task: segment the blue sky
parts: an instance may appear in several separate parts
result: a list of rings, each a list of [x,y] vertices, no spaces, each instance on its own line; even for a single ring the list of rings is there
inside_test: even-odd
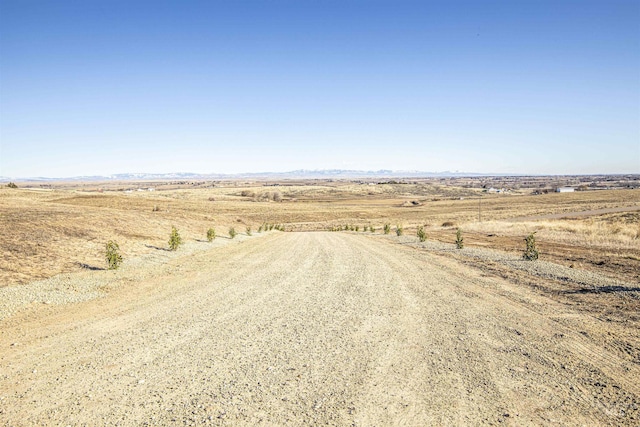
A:
[[[376,169],[552,174],[605,173],[640,173],[640,1],[630,1],[330,1],[133,1],[101,0],[60,1],[0,0],[0,177],[103,175],[127,172],[180,172],[225,173],[306,169]]]

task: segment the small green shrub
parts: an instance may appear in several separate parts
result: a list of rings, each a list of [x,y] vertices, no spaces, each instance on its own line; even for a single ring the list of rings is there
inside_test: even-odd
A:
[[[107,268],[110,270],[114,270],[118,269],[123,259],[120,253],[119,245],[114,241],[109,241],[106,245],[105,257],[107,264]]]
[[[18,187],[15,183],[11,182],[10,181],[7,185],[8,188],[17,189]]]
[[[234,227],[230,227],[229,230],[229,235],[231,239],[234,239],[237,234]]]
[[[372,226],[369,227],[370,232],[374,233],[376,231],[374,227]]]
[[[356,225],[355,227],[355,231],[358,232],[360,228],[359,225]]]
[[[426,241],[426,234],[423,226],[418,226],[417,229],[417,236],[420,242],[422,242]]]
[[[462,234],[460,228],[458,228],[456,234],[456,245],[457,249],[463,249],[464,245]]]
[[[402,225],[396,225],[396,232],[397,236],[402,236],[404,232]]]
[[[252,236],[252,231],[250,226],[247,226],[246,228],[246,232],[247,236]]]
[[[172,226],[172,229],[169,240],[169,248],[172,252],[173,251],[177,250],[179,246],[183,243],[181,236],[180,236],[178,231],[175,226]]]
[[[383,231],[385,235],[390,233],[391,229],[391,228],[390,224],[386,223],[388,224],[384,224],[383,229]]]
[[[524,239],[526,243],[526,247],[523,256],[524,259],[530,261],[537,260],[539,256],[539,253],[536,247],[535,232],[533,232]]]
[[[263,224],[261,224],[258,229],[257,232],[260,233],[262,232],[263,228]]]
[[[207,236],[207,240],[210,242],[215,239],[216,235],[215,229],[213,228],[209,228],[206,235]]]

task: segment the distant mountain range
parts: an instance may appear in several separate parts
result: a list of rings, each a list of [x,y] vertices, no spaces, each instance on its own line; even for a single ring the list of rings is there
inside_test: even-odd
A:
[[[59,178],[39,177],[20,178],[0,176],[0,183],[7,183],[12,181],[21,182],[28,182],[40,181],[44,182],[67,181],[145,181],[162,180],[166,181],[185,180],[215,180],[248,179],[280,180],[287,179],[347,179],[370,178],[422,178],[471,177],[499,177],[554,176],[558,177],[597,176],[624,176],[637,177],[637,174],[525,174],[455,172],[447,171],[439,172],[382,170],[370,171],[338,169],[307,170],[301,169],[287,172],[252,172],[232,174],[212,173],[208,174],[184,172],[170,173],[126,173],[103,176],[99,175],[91,176],[80,176]]]
[[[372,171],[334,169],[318,170],[306,170],[303,169],[285,172],[266,172],[229,174],[174,173],[125,173],[106,176],[82,176],[59,178],[38,177],[22,178],[0,177],[0,182],[19,181],[136,181],[159,180],[209,180],[232,179],[320,179],[347,178],[351,179],[358,178],[397,178],[440,177],[479,176],[505,176],[509,174],[491,174],[452,172],[448,171],[440,172],[406,171],[380,170]]]

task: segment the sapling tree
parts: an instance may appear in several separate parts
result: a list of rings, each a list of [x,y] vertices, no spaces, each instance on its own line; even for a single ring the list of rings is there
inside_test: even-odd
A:
[[[176,251],[178,248],[183,242],[183,241],[178,231],[175,226],[172,226],[172,229],[169,240],[169,249],[172,251]]]
[[[457,249],[463,249],[464,245],[463,240],[462,233],[460,228],[458,228],[456,234],[456,245]]]
[[[417,236],[420,242],[422,242],[426,241],[426,234],[423,226],[421,225],[417,227]]]
[[[110,270],[114,270],[118,269],[123,259],[120,253],[119,245],[114,241],[110,241],[106,244],[105,257],[107,264],[107,268]]]
[[[524,239],[526,244],[525,250],[523,256],[524,259],[530,261],[537,260],[539,256],[539,253],[536,247],[535,232],[533,232]]]

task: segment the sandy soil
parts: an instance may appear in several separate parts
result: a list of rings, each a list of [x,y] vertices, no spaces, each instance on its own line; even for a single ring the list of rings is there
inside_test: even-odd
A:
[[[164,261],[136,267],[137,277],[126,272],[88,271],[85,275],[121,275],[126,284],[109,290],[106,297],[74,304],[21,311],[0,322],[0,423],[7,425],[315,425],[400,426],[501,424],[510,425],[637,425],[640,421],[640,365],[632,337],[622,345],[609,345],[625,322],[603,321],[574,306],[533,288],[470,265],[444,253],[438,255],[398,243],[382,236],[324,232],[320,233],[273,233],[185,254],[162,254]]]

